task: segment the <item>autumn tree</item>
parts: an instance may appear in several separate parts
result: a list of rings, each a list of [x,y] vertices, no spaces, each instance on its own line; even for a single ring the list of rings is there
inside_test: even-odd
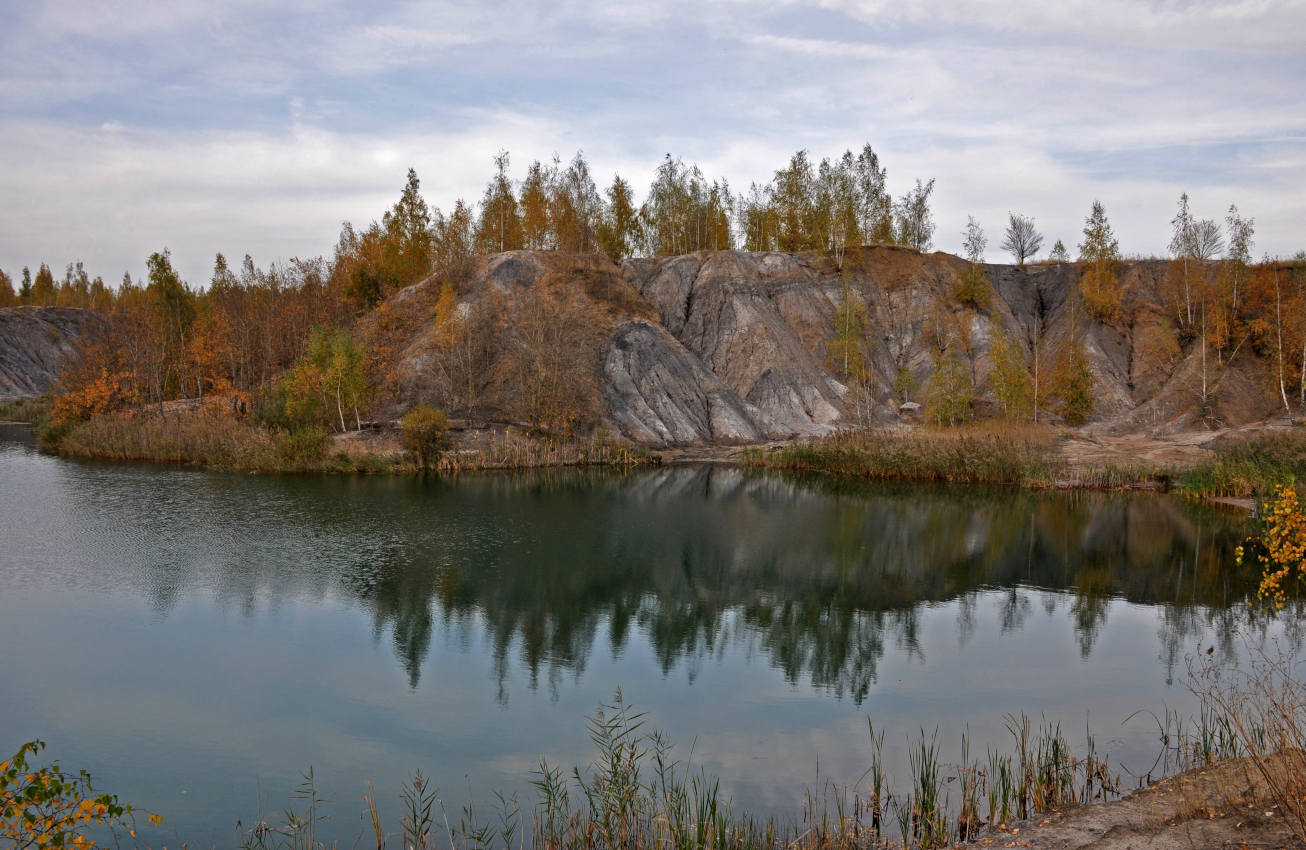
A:
[[[935,181],[932,177],[928,182],[924,183],[917,179],[914,189],[903,195],[894,207],[894,215],[896,226],[896,242],[922,252],[928,251],[931,247],[935,226],[932,212],[929,206],[929,200],[935,185]]]
[[[720,250],[732,247],[729,217],[730,195],[727,184],[715,181],[709,184],[698,166],[687,166],[680,160],[668,155],[659,167],[639,215],[639,226],[644,237],[646,250],[652,255],[677,255],[702,250]]]
[[[1009,212],[1009,223],[1004,235],[1004,240],[1001,247],[1015,257],[1018,266],[1023,268],[1027,259],[1036,255],[1043,243],[1043,236],[1037,231],[1033,218]]]
[[[863,241],[875,244],[891,244],[895,241],[892,197],[886,189],[887,171],[881,164],[871,145],[867,143],[857,155],[854,166],[858,206],[858,227]]]
[[[1031,373],[1025,362],[1024,352],[1019,343],[1008,337],[999,325],[995,329],[990,354],[992,364],[987,379],[992,392],[1006,416],[1013,419],[1034,418],[1034,384]]]
[[[349,331],[339,328],[330,332],[317,326],[311,333],[306,354],[288,371],[285,378],[287,418],[293,422],[311,423],[321,417],[338,422],[342,432],[348,430],[344,411],[352,411],[356,427],[361,427],[360,409],[368,390],[366,356],[358,342]]]
[[[521,216],[524,247],[533,250],[543,250],[554,246],[549,217],[549,198],[552,179],[551,172],[537,160],[532,163],[521,186],[518,206]]]
[[[1094,407],[1093,390],[1095,381],[1083,339],[1079,337],[1071,337],[1063,343],[1054,359],[1050,375],[1049,392],[1057,404],[1057,411],[1068,425],[1080,425],[1086,422]]]
[[[522,224],[508,171],[510,159],[507,151],[501,150],[494,158],[495,174],[487,187],[482,201],[480,219],[476,232],[475,241],[478,251],[485,254],[496,253],[521,249],[524,244]]]
[[[1049,255],[1049,259],[1054,262],[1063,263],[1070,261],[1069,254],[1062,241],[1063,240],[1057,239]]]
[[[32,285],[27,303],[39,306],[53,306],[57,300],[57,292],[51,270],[47,264],[41,263]]]
[[[30,269],[25,266],[22,271],[21,283],[17,293],[20,303],[26,305],[32,303],[32,298],[33,284]]]
[[[1119,284],[1117,277],[1117,267],[1120,259],[1118,241],[1114,235],[1103,205],[1095,199],[1083,230],[1084,240],[1079,246],[1080,262],[1085,264],[1081,274],[1081,290],[1086,308],[1091,316],[1098,321],[1110,324],[1119,320],[1123,312]]]
[[[954,296],[960,302],[977,310],[982,310],[988,307],[992,293],[992,287],[984,266],[984,250],[987,243],[983,230],[979,224],[972,216],[968,216],[968,224],[963,234],[963,249],[965,253],[966,264],[953,289]]]
[[[1182,292],[1182,303],[1178,311],[1181,331],[1186,338],[1198,337],[1200,353],[1200,403],[1205,416],[1210,400],[1210,383],[1207,354],[1208,342],[1208,294],[1209,286],[1206,263],[1223,249],[1223,241],[1218,224],[1211,220],[1197,220],[1190,214],[1188,193],[1182,193],[1179,203],[1179,209],[1172,222],[1172,236],[1169,247],[1175,258],[1171,267],[1171,278],[1178,283],[1171,288]]]
[[[0,269],[0,308],[15,306],[20,302],[14,289],[12,280],[9,275]]]
[[[557,242],[556,249],[570,253],[593,253],[597,247],[596,238],[602,211],[602,202],[582,152],[578,151],[566,169],[559,171],[552,187],[549,202],[549,219]]]
[[[589,427],[598,417],[599,393],[598,330],[579,293],[569,289],[536,285],[526,292],[513,307],[507,335],[507,371],[516,401],[518,415],[537,429],[552,436],[570,436]]]
[[[475,247],[472,209],[463,199],[458,199],[448,216],[436,213],[433,229],[435,234],[435,271],[444,279],[460,285],[469,277],[475,255]]]
[[[613,184],[605,191],[607,202],[599,229],[598,238],[599,250],[614,260],[619,261],[632,255],[640,241],[639,215],[634,203],[631,185],[618,175],[614,175]]]
[[[788,166],[775,172],[772,186],[771,199],[776,225],[776,247],[782,251],[800,251],[815,247],[811,232],[814,209],[812,202],[814,175],[806,150],[800,150],[793,155]]]
[[[382,226],[384,234],[384,261],[400,289],[425,278],[432,270],[431,212],[420,192],[420,182],[414,169],[409,168],[406,184],[396,205],[383,217]]]

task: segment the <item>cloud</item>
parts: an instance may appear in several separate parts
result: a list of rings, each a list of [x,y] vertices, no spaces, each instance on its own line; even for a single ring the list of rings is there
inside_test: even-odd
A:
[[[530,160],[583,150],[603,183],[617,170],[642,191],[664,153],[680,155],[740,190],[769,179],[795,149],[808,148],[816,159],[871,141],[888,167],[891,188],[900,194],[917,177],[937,176],[938,245],[955,248],[968,213],[995,232],[1009,208],[1035,215],[1050,237],[1074,243],[1091,199],[1103,198],[1127,252],[1161,251],[1175,196],[1187,189],[1213,218],[1232,201],[1257,218],[1260,249],[1287,254],[1302,247],[1303,204],[1296,191],[1306,153],[1306,52],[1297,45],[1306,3],[1263,0],[1220,4],[983,2],[958,6],[932,0],[787,2],[656,0],[638,7],[574,0],[543,7],[520,0],[492,4],[397,2],[362,7],[341,2],[175,2],[161,7],[58,1],[37,6],[13,3],[0,12],[0,126],[8,167],[0,182],[7,227],[0,228],[0,268],[77,259],[113,279],[168,244],[192,281],[205,280],[213,252],[252,253],[260,261],[329,251],[341,220],[367,223],[394,202],[409,166],[417,167],[427,198],[443,207],[480,196],[495,150],[510,149],[518,176]]]

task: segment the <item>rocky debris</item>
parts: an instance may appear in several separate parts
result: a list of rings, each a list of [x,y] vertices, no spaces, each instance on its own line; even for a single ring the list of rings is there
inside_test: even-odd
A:
[[[35,398],[49,392],[58,381],[63,364],[76,353],[84,338],[103,329],[108,321],[101,315],[87,310],[64,307],[23,307],[0,308],[0,398]]]

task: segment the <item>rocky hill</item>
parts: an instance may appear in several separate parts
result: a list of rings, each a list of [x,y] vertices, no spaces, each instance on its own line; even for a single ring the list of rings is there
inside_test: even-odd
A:
[[[986,310],[961,306],[953,292],[964,261],[942,253],[924,255],[901,247],[867,247],[844,256],[841,269],[826,255],[726,251],[613,263],[601,257],[577,257],[546,252],[511,252],[481,259],[458,293],[458,313],[466,318],[492,312],[500,323],[494,336],[485,324],[481,333],[503,354],[522,348],[513,328],[531,320],[520,305],[546,292],[569,293],[572,308],[554,317],[568,325],[569,370],[596,369],[598,414],[614,429],[636,442],[652,445],[743,442],[822,434],[838,427],[892,423],[900,418],[900,393],[919,400],[934,369],[936,341],[946,336],[975,382],[980,413],[997,411],[987,383],[995,334],[1000,330],[1031,356],[1036,338],[1045,362],[1071,333],[1082,336],[1095,381],[1091,428],[1109,431],[1174,431],[1201,425],[1200,345],[1177,338],[1161,294],[1168,264],[1163,261],[1126,262],[1121,269],[1124,318],[1112,326],[1090,321],[1076,296],[1080,270],[1071,263],[1030,266],[985,265],[993,294]],[[399,387],[396,409],[421,398],[458,410],[459,400],[439,374],[432,308],[441,284],[431,279],[397,294],[378,312],[408,316],[405,321],[371,323],[389,329]],[[1246,346],[1231,363],[1217,363],[1215,352],[1207,350],[1208,422],[1236,425],[1274,415],[1273,395],[1267,389],[1267,364]],[[865,307],[863,345],[867,367],[861,381],[848,381],[829,351],[839,306],[850,294]],[[515,393],[531,392],[487,351],[479,397],[465,396],[486,416],[515,419]]]
[[[64,362],[77,352],[79,344],[86,336],[104,328],[106,319],[96,313],[75,307],[20,307],[0,308],[0,399],[37,397],[49,391],[58,379]]]

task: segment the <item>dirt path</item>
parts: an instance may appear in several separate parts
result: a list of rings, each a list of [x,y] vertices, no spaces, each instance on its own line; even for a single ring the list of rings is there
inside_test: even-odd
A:
[[[1080,806],[994,831],[966,847],[1021,847],[1036,850],[1075,850],[1080,847],[1098,850],[1194,850],[1198,848],[1299,848],[1306,846],[1296,840],[1282,812],[1266,800],[1264,783],[1245,760],[1235,760],[1175,777],[1111,803]]]

